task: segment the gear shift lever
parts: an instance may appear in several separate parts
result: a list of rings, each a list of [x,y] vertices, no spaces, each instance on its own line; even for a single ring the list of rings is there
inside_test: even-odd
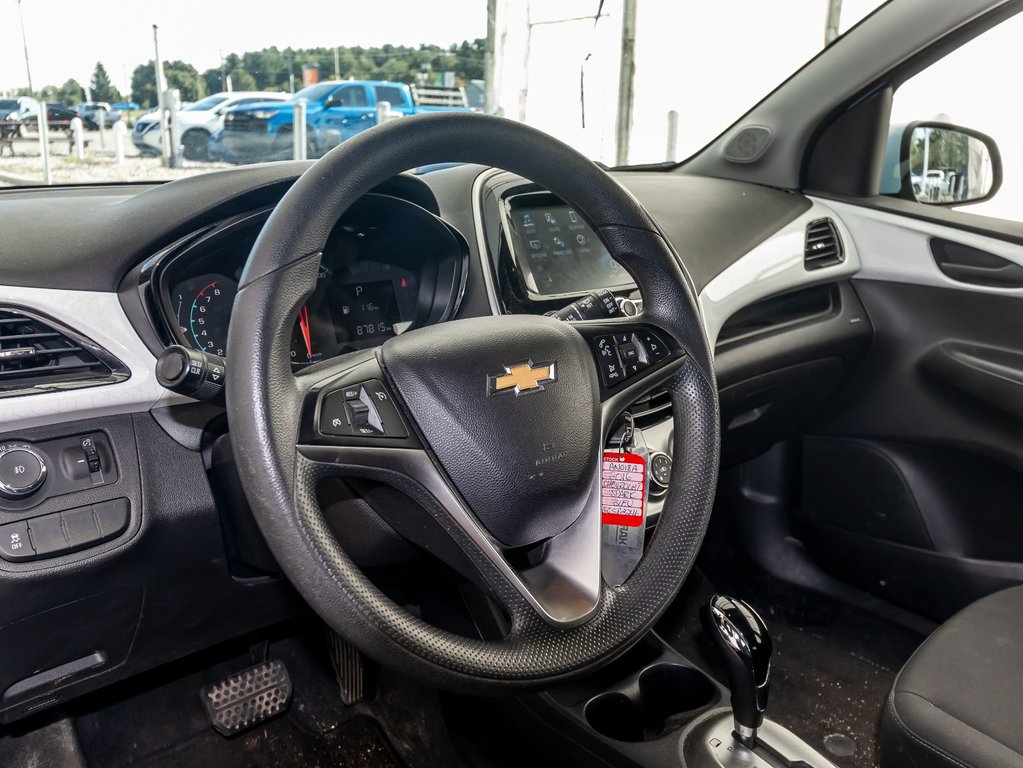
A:
[[[741,741],[750,748],[754,746],[758,730],[763,723],[768,697],[772,644],[766,625],[754,609],[742,600],[720,594],[714,596],[702,612],[704,627],[723,656],[728,676],[735,731]]]

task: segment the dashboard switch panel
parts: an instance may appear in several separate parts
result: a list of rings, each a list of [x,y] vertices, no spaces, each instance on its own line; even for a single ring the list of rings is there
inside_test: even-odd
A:
[[[100,535],[101,541],[108,541],[118,536],[127,529],[130,518],[130,505],[127,498],[119,498],[91,505]]]
[[[89,548],[117,537],[127,529],[130,518],[130,503],[125,497],[48,514],[27,520],[0,526],[0,558],[10,562],[23,562],[54,557]]]
[[[10,562],[21,562],[30,561],[36,559],[36,553],[31,541],[27,524],[24,520],[0,527],[0,557]]]
[[[33,547],[38,557],[42,558],[55,556],[71,550],[71,546],[64,532],[60,513],[52,513],[29,521],[29,531]]]
[[[0,496],[13,500],[25,498],[35,493],[45,482],[47,471],[47,465],[42,455],[29,445],[17,443],[0,445]]]
[[[50,498],[109,484],[118,480],[117,466],[106,434],[97,432],[31,443],[19,441],[0,444],[0,510],[17,511],[31,508]]]

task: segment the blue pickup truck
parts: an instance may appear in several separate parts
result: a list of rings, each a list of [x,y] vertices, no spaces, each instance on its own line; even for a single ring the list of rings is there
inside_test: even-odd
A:
[[[378,103],[387,102],[390,106],[389,112],[407,115],[440,110],[469,110],[463,88],[420,87],[386,81],[327,81],[303,88],[284,102],[259,102],[233,108],[224,113],[222,130],[214,134],[209,141],[209,158],[235,163],[243,163],[292,158],[293,154],[293,121],[295,104],[302,99],[306,100],[307,157],[318,158],[344,140],[377,124]]]

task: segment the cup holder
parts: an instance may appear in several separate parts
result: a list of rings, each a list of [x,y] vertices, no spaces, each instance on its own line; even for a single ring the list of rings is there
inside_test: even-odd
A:
[[[697,669],[679,664],[659,663],[648,667],[641,672],[636,683],[627,689],[601,693],[590,700],[585,707],[585,719],[595,731],[611,739],[630,742],[652,741],[677,729],[701,710],[713,704],[718,697],[718,691],[710,679]]]

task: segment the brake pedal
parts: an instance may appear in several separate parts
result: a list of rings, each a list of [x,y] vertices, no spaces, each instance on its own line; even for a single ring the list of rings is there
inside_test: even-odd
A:
[[[202,689],[200,696],[213,728],[225,736],[232,736],[266,721],[283,713],[289,705],[292,693],[291,680],[283,661],[271,660],[251,667],[207,688]]]

